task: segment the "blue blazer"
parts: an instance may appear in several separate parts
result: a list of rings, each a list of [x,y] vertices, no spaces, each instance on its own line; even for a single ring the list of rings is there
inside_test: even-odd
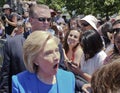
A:
[[[29,71],[26,71],[22,72],[16,75],[12,76],[12,93],[51,93],[50,91],[52,90],[48,90],[47,92],[44,92],[40,85],[38,87],[38,83],[40,83],[40,82],[35,73],[30,73]],[[70,72],[65,71],[61,69],[58,69],[57,76],[56,74],[57,82],[57,86],[58,90],[57,88],[57,93],[75,93],[75,79],[74,75]],[[54,93],[56,93],[55,91]]]

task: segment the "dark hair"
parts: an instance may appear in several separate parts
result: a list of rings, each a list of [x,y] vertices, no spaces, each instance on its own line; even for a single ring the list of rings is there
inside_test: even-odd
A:
[[[112,24],[113,26],[120,23],[120,19],[118,20],[117,20]]]
[[[110,43],[110,40],[108,34],[107,35],[108,32],[112,33],[113,29],[112,28],[112,23],[111,22],[107,22],[105,23],[104,23],[101,29],[102,35],[105,42],[106,47],[105,45],[106,48]]]
[[[78,26],[79,28],[78,22],[76,17],[73,17],[69,20],[68,25],[70,30],[77,30]],[[77,29],[76,27],[72,27],[71,24],[72,21],[75,21],[77,26]]]
[[[83,49],[84,54],[85,56],[85,60],[89,60],[87,59],[91,58],[97,53],[103,49],[103,44],[102,39],[97,31],[93,30],[90,30],[83,32],[81,36],[80,37],[80,43]]]
[[[119,51],[115,44],[114,45],[114,53],[119,54]],[[120,30],[118,33],[117,31],[114,35],[114,40],[116,39],[116,37],[120,34]],[[115,41],[114,41],[114,42],[115,42]]]
[[[65,53],[67,53],[69,51],[69,47],[67,41],[67,39],[69,35],[72,30],[71,30],[67,32],[66,35],[64,39],[63,48],[65,49]],[[76,44],[76,46],[74,46],[73,50],[74,52],[76,48],[79,44],[80,43]],[[79,30],[75,30],[77,31],[81,33]],[[80,41],[80,38],[79,39]]]

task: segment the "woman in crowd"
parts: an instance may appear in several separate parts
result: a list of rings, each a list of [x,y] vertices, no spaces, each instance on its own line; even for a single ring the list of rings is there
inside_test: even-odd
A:
[[[91,80],[92,93],[120,93],[120,57],[117,57],[117,59],[112,60],[110,64],[107,64],[103,66],[95,72],[94,73]]]
[[[113,29],[114,31],[114,48],[112,53],[108,56],[107,57],[104,62],[104,64],[110,63],[110,62],[118,57],[120,57],[120,28],[115,28]],[[114,25],[113,27],[115,27]],[[119,22],[119,24],[120,24],[120,23]]]
[[[81,58],[80,64],[80,68],[78,67],[77,71],[76,68],[73,67],[74,73],[75,73],[81,76],[86,80],[89,82],[91,81],[91,77],[94,71],[103,65],[103,62],[107,55],[106,54],[103,50],[103,45],[102,40],[98,32],[93,30],[89,30],[84,32],[83,33],[80,37],[81,37],[80,42],[81,46],[83,50],[83,54]]]
[[[105,52],[103,50],[103,43],[101,38],[98,32],[93,30],[90,30],[86,31],[82,34],[80,42],[81,45],[83,50],[83,55],[81,59],[80,66],[81,64],[81,68],[80,69],[82,73],[80,74],[83,75],[84,78],[89,82],[91,81],[91,77],[94,71],[99,68],[99,67],[103,65],[103,61],[106,57],[107,56]]]
[[[77,82],[78,81],[76,85],[80,87],[81,87],[82,91],[88,92],[89,91],[91,93],[90,90],[91,92],[91,85],[90,83],[92,75],[96,69],[97,69],[103,65],[103,62],[107,55],[106,54],[103,50],[103,45],[102,40],[99,33],[96,31],[92,30],[88,30],[84,32],[83,32],[80,37],[80,44],[83,51],[83,53],[81,57],[80,63],[80,67],[79,67],[72,65],[71,66],[72,72],[74,72],[77,76],[78,74],[80,79],[78,80],[77,78]],[[84,83],[81,83],[82,82]],[[79,89],[80,91],[80,88]]]
[[[59,68],[58,70],[60,57],[58,45],[60,40],[56,37],[45,31],[35,31],[28,36],[23,46],[24,64],[25,64],[27,71],[25,71],[13,76],[12,79],[12,93],[41,93],[39,92],[46,93],[75,93],[75,80],[74,76],[71,72],[67,72],[60,69]]]
[[[106,54],[109,55],[113,50],[113,45],[114,47],[113,40],[113,30],[112,23],[110,22],[105,22],[104,24],[99,27],[99,32],[103,40],[104,44],[104,49]]]
[[[66,57],[65,56],[66,60],[69,60],[70,62],[74,62],[75,64],[79,66],[80,64],[81,56],[83,52],[82,51],[81,47],[79,43],[81,32],[82,31],[76,30],[71,30],[66,34],[64,42],[63,47],[64,48]]]

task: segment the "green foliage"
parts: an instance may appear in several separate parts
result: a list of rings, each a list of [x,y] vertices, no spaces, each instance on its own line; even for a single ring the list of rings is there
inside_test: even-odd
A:
[[[94,4],[95,6],[95,12],[98,13],[103,17],[107,16],[106,17],[107,19],[107,17],[119,12],[120,6],[119,5],[120,1],[118,0],[102,0],[102,3],[100,0],[96,0],[98,1]]]
[[[65,5],[69,12],[72,12],[74,9],[76,12],[76,14],[86,14],[84,15],[88,14],[92,14],[97,15],[98,14],[102,16],[100,17],[106,17],[107,19],[107,17],[119,12],[120,8],[120,0],[65,0]]]
[[[63,10],[61,9],[65,6],[63,5],[66,3],[61,0],[37,0],[37,3],[41,4],[45,4],[49,6],[51,8],[55,10]]]
[[[83,14],[87,15],[88,14],[92,14],[96,16],[98,14],[102,17],[106,17],[107,19],[107,17],[120,12],[120,0],[37,0],[37,3],[41,4],[45,4],[49,6],[51,8],[57,11],[57,10],[64,11],[62,10],[63,8],[67,9],[67,11],[71,16],[72,14],[72,13],[74,10],[76,15]],[[7,0],[0,0],[0,7],[4,6],[3,5]]]
[[[1,7],[5,4],[6,0],[0,0],[0,7]]]

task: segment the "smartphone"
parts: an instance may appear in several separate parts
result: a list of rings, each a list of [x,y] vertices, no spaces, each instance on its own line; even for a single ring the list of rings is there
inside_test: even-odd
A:
[[[68,66],[69,65],[76,68],[78,66],[76,64],[72,62],[68,62]]]

